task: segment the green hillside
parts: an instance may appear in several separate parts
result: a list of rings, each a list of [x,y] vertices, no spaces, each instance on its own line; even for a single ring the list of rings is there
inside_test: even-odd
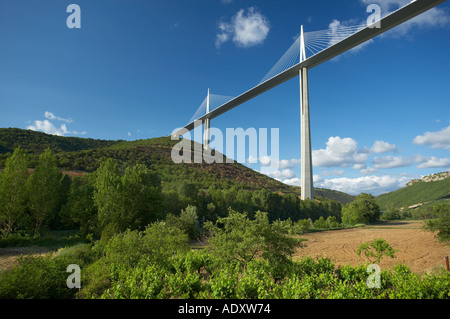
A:
[[[443,180],[428,182],[419,181],[410,186],[405,187],[389,193],[383,194],[377,197],[377,201],[382,209],[387,209],[388,207],[403,208],[407,208],[411,206],[421,204],[431,206],[438,201],[441,201],[450,199],[450,177]]]
[[[110,146],[121,141],[115,141],[101,140],[88,138],[70,137],[56,136],[30,130],[26,130],[15,128],[0,128],[0,154],[12,152],[19,146],[27,150],[31,153],[42,153],[46,148],[50,147],[54,153],[72,151],[85,150]]]
[[[38,156],[48,147],[53,151],[58,161],[59,168],[66,171],[89,172],[94,172],[105,158],[113,158],[123,167],[140,163],[145,165],[158,173],[161,177],[162,186],[164,190],[176,189],[181,183],[195,183],[205,190],[212,186],[223,189],[234,187],[250,190],[256,190],[264,188],[278,193],[300,195],[300,188],[287,185],[238,163],[227,164],[223,163],[203,164],[175,164],[171,158],[171,150],[178,141],[173,141],[168,137],[164,137],[132,141],[117,141],[99,140],[71,137],[56,136],[34,131],[14,128],[0,129],[0,169],[4,167],[7,158],[13,150],[19,146],[29,152],[31,159],[31,169],[37,162]],[[315,189],[316,197],[336,200],[344,204],[351,202],[355,197],[344,193],[325,189]]]

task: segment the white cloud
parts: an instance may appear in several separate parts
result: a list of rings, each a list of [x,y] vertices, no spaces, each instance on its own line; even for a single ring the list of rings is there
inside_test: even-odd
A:
[[[387,32],[386,34],[391,36],[398,37],[403,36],[410,32],[412,28],[418,29],[434,27],[441,27],[447,25],[450,21],[450,17],[444,9],[439,8],[435,7],[425,12]],[[360,0],[364,5],[377,4],[380,6],[382,12],[382,16],[385,16],[398,9],[405,6],[411,2],[411,0]]]
[[[377,171],[378,173],[378,170],[374,168],[370,167],[367,167],[360,169],[361,174],[367,175],[376,173]]]
[[[326,176],[331,176],[342,175],[344,174],[344,170],[333,170],[331,171],[323,171],[322,170],[321,175]]]
[[[62,136],[68,134],[68,132],[67,128],[65,124],[63,124],[58,128],[53,125],[50,121],[46,120],[42,121],[36,120],[33,125],[28,126],[27,129],[33,130],[36,131],[41,131],[45,133],[55,135]]]
[[[263,156],[259,158],[259,160],[262,166],[267,166],[271,165],[272,161],[271,157],[267,156]]]
[[[380,37],[395,37],[393,38],[403,37],[413,30],[447,26],[450,22],[450,15],[443,9],[435,7],[419,15],[380,35]],[[410,3],[412,0],[360,0],[361,3],[366,6],[373,4],[378,4],[381,9],[381,16],[383,17],[404,6]],[[340,41],[347,36],[340,32],[336,31],[341,27],[363,25],[367,23],[367,19],[370,14],[366,13],[367,15],[359,21],[355,19],[346,21],[340,21],[335,19],[329,24],[329,28],[335,35],[332,40],[330,40],[329,45]],[[344,53],[347,54],[353,54],[357,53],[375,41],[371,39]],[[339,56],[333,59],[333,61],[337,61],[341,58]]]
[[[240,9],[232,19],[230,23],[224,22],[220,22],[218,26],[219,32],[216,36],[216,47],[219,48],[224,43],[232,38],[233,42],[240,47],[251,47],[263,43],[267,36],[270,30],[270,24],[266,17],[259,12],[255,7],[251,7],[246,10]]]
[[[448,150],[450,150],[450,126],[447,127],[442,130],[437,132],[426,132],[424,135],[420,136],[420,135],[414,138],[413,143],[419,145],[429,145],[432,149],[441,148]]]
[[[277,170],[270,172],[264,173],[274,178],[282,181],[287,179],[291,179],[295,177],[296,177],[296,173],[293,170],[289,169],[285,169],[281,170]]]
[[[417,168],[421,169],[426,168],[450,168],[450,158],[440,158],[433,156],[431,157],[422,157],[417,160],[417,161],[422,163],[417,166]]]
[[[386,156],[384,157],[375,157],[373,161],[374,167],[374,168],[379,169],[387,169],[400,167],[404,167],[412,165],[412,161],[402,156],[396,156],[398,157],[390,156]]]
[[[315,187],[318,187],[336,190],[350,194],[355,195],[362,193],[370,193],[376,196],[380,194],[392,191],[404,186],[411,179],[405,176],[398,176],[398,177],[386,175],[382,176],[377,176],[374,175],[370,176],[366,176],[354,178],[350,178],[344,177],[324,180],[319,183],[316,183]]]
[[[68,123],[71,123],[72,121],[71,119],[67,119],[56,116],[52,113],[47,111],[46,110],[44,114],[45,118],[52,120],[56,120],[61,121]]]
[[[301,181],[300,178],[296,177],[290,179],[286,179],[283,181],[281,181],[285,184],[295,186],[299,186],[301,185]]]
[[[48,120],[49,119],[52,120],[63,121],[71,124],[72,120],[66,119],[56,116],[52,113],[47,111],[43,114],[47,120],[42,121],[38,120],[33,121],[33,124],[26,127],[27,129],[36,131],[40,131],[45,133],[54,135],[63,136],[68,134],[79,135],[83,135],[87,132],[68,131],[66,124],[62,124],[58,127]]]
[[[364,148],[361,152],[357,150],[357,143],[354,139],[350,138],[330,137],[325,145],[327,145],[325,149],[315,150],[312,151],[312,157],[313,165],[320,167],[346,167],[352,164],[361,163],[367,160],[368,154]]]
[[[299,159],[292,159],[288,160],[280,160],[279,163],[279,167],[282,168],[292,168],[293,166],[301,164],[301,160]]]
[[[329,28],[333,37],[329,40],[328,46],[334,45],[335,44],[341,41],[347,37],[348,37],[348,34],[346,34],[340,30],[339,29],[343,27],[348,27],[350,26],[362,24],[363,23],[359,23],[354,20],[344,21],[342,22],[336,19],[335,19],[329,24]],[[373,42],[373,38],[353,48],[346,53],[348,54],[357,53],[363,49],[368,45]],[[339,55],[338,57],[333,60],[339,60]]]
[[[378,154],[380,153],[395,152],[397,151],[397,147],[395,145],[382,141],[375,141],[373,147],[372,145],[371,151]]]

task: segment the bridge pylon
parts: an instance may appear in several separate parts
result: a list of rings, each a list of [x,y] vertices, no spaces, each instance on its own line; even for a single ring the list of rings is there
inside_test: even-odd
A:
[[[204,121],[204,135],[203,148],[204,150],[208,150],[209,149],[210,137],[210,119],[207,117]],[[208,87],[207,99],[206,104],[206,113],[207,115],[210,111],[210,91]]]
[[[313,180],[312,158],[311,141],[310,115],[309,106],[308,77],[308,67],[304,67],[299,70],[300,88],[301,134],[301,199],[314,199]],[[300,40],[300,63],[306,60],[306,54],[303,28],[303,24],[301,27]]]

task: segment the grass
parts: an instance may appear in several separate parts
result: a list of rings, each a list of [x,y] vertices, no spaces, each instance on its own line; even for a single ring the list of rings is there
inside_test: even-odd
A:
[[[58,231],[48,231],[44,233],[41,237],[35,238],[31,236],[19,234],[10,235],[9,237],[0,239],[0,248],[9,247],[29,247],[33,246],[38,247],[43,247],[47,248],[51,250],[57,250],[61,248],[85,242],[75,234],[79,231],[75,230],[60,230]]]

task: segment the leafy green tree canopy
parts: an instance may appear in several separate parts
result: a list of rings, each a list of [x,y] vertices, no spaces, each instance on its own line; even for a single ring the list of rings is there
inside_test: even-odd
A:
[[[362,223],[366,224],[376,222],[379,218],[381,214],[381,210],[376,201],[374,196],[370,194],[362,193],[355,198],[354,201],[344,206],[342,210],[342,220],[344,223],[353,225],[355,224]]]

